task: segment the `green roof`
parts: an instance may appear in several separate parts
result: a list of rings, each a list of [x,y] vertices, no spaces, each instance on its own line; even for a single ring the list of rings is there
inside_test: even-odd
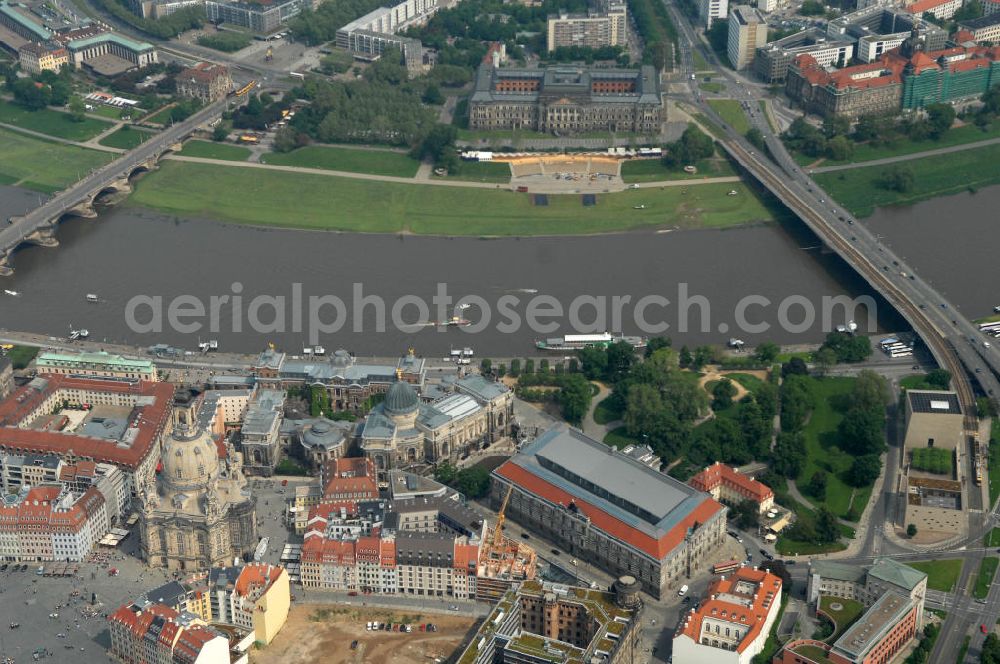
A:
[[[888,558],[882,558],[877,560],[869,570],[869,575],[895,585],[911,591],[920,583],[927,578],[927,574],[914,568]]]
[[[52,33],[42,25],[30,19],[10,5],[4,3],[0,3],[0,13],[9,17],[36,35],[41,40],[47,40],[51,38]]]
[[[108,41],[114,42],[124,47],[133,51],[148,51],[154,48],[152,44],[144,42],[137,42],[114,33],[104,33],[83,39],[69,41],[68,47],[73,51],[80,50]]]
[[[862,567],[826,560],[817,560],[812,563],[812,573],[817,574],[822,577],[843,581],[854,582],[860,582],[864,579],[865,571]]]
[[[103,351],[98,352],[85,352],[76,354],[51,352],[42,352],[37,356],[36,365],[40,367],[55,365],[97,365],[112,366],[122,368],[131,368],[149,371],[156,370],[153,362],[149,360],[128,358]]]

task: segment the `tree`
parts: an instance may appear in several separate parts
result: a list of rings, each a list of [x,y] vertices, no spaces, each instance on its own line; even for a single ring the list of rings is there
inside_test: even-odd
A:
[[[875,180],[876,186],[884,189],[901,193],[905,193],[911,191],[915,184],[915,177],[913,171],[909,167],[901,166],[890,166]]]
[[[780,352],[780,348],[775,344],[771,342],[763,342],[755,349],[755,359],[764,364],[770,364],[774,362]]]
[[[949,390],[952,376],[947,370],[938,368],[926,373],[925,380],[930,389],[945,390]]]
[[[447,153],[454,154],[454,142],[457,137],[457,128],[452,125],[439,124],[434,125],[416,150],[414,156],[419,159],[429,159],[436,163],[441,163]]]
[[[822,3],[817,0],[805,0],[799,10],[799,13],[803,16],[820,16],[824,14],[825,10]]]
[[[954,107],[949,104],[943,104],[939,103],[928,105],[926,108],[928,123],[930,127],[930,137],[935,140],[940,139],[951,127],[954,122],[956,115]]]
[[[821,348],[814,354],[814,359],[815,365],[819,368],[821,373],[825,373],[837,363],[837,354],[830,348]]]
[[[792,375],[800,375],[804,376],[809,374],[808,368],[804,360],[800,357],[791,357],[789,361],[781,365],[781,374],[783,378]]]
[[[747,141],[762,151],[765,147],[765,143],[763,134],[757,127],[751,127],[745,134]]]
[[[679,354],[679,363],[681,367],[689,367],[693,360],[692,354],[686,345],[681,347]]]
[[[808,493],[820,501],[825,501],[828,482],[828,477],[826,473],[821,471],[816,471],[812,476],[807,486]]]
[[[727,378],[723,378],[715,382],[712,391],[713,400],[712,404],[713,410],[719,411],[727,409],[732,406],[733,398],[738,393],[731,380]]]
[[[488,358],[482,358],[480,365],[480,370],[481,374],[486,375],[491,374],[492,370],[492,361]]]
[[[911,538],[915,537],[918,531],[917,526],[911,523],[912,524],[908,524],[906,531],[908,537]]]
[[[481,498],[487,495],[489,491],[490,477],[489,471],[482,466],[476,465],[459,471],[456,480],[456,488],[468,498],[476,499]]]
[[[645,358],[649,358],[654,352],[663,348],[670,348],[672,344],[670,337],[662,336],[660,337],[653,337],[648,340],[644,354]]]
[[[666,146],[666,150],[662,162],[667,168],[676,169],[713,156],[715,152],[714,140],[703,132],[697,126],[690,124],[679,140]]]
[[[809,414],[813,410],[815,397],[812,392],[808,377],[797,375],[788,375],[781,386],[781,425],[782,431],[798,431],[802,429]]]
[[[851,159],[853,155],[853,145],[845,135],[839,135],[828,140],[826,146],[826,153],[829,158],[836,161],[847,161]]]
[[[847,477],[850,484],[856,487],[865,487],[871,485],[878,476],[881,470],[881,462],[879,456],[874,454],[860,456],[855,458],[849,471]]]
[[[434,105],[440,105],[444,103],[445,99],[437,85],[433,83],[429,83],[426,87],[422,96],[422,99],[425,104]]]
[[[511,360],[510,371],[509,375],[516,378],[520,374],[521,368],[521,362],[519,358],[515,358]]]
[[[46,107],[50,103],[51,97],[51,92],[49,87],[28,78],[22,78],[15,81],[12,86],[12,90],[15,102],[29,110],[39,110]]]
[[[749,500],[743,500],[735,506],[731,512],[731,516],[734,522],[739,529],[748,531],[757,529],[759,522],[759,513],[757,509],[757,504]]]
[[[292,151],[297,147],[296,132],[294,128],[286,126],[281,128],[275,133],[275,137],[273,143],[273,148],[275,152],[283,153]],[[222,141],[226,137],[224,133]]]
[[[856,455],[879,454],[885,449],[885,442],[883,430],[884,424],[884,413],[873,409],[852,407],[845,415],[838,427],[839,445],[844,450]]]
[[[84,121],[85,117],[85,105],[81,99],[77,97],[75,97],[69,101],[69,114],[72,121],[79,123]]]
[[[860,362],[868,358],[872,354],[871,341],[866,335],[855,335],[845,332],[834,331],[828,334],[821,349],[828,348],[834,351],[838,362]]]
[[[815,526],[817,538],[822,542],[837,542],[840,538],[840,534],[839,523],[836,516],[825,506],[821,506],[817,512]]]
[[[221,142],[226,140],[228,136],[229,132],[227,128],[220,122],[220,123],[216,125],[214,129],[213,128],[212,140],[217,142]],[[277,133],[281,133],[280,131]]]
[[[776,441],[771,465],[774,472],[788,478],[795,478],[801,473],[806,461],[804,434],[800,431],[794,432],[782,432],[778,434]]]

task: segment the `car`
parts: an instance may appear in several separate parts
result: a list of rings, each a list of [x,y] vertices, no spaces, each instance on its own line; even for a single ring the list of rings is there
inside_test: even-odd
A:
[[[769,555],[767,551],[761,548],[760,550],[759,548],[759,552],[762,556],[766,556]]]
[[[560,551],[556,549],[551,549],[550,552],[554,555],[560,555]]]
[[[989,633],[985,624],[981,624],[980,627],[981,633],[985,634]]]
[[[523,533],[522,531],[521,536],[524,539],[530,539],[530,535],[527,533]]]
[[[788,559],[782,561],[784,565],[789,566],[794,565],[798,562],[797,561]]]
[[[371,631],[372,629],[372,621],[371,623],[370,621],[366,623],[366,631]]]
[[[353,640],[350,646],[351,650],[356,650],[358,646],[358,640]]]

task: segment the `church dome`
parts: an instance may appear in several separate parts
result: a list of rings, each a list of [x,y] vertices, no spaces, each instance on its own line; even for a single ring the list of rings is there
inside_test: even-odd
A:
[[[190,437],[171,436],[164,441],[161,457],[163,462],[162,479],[173,488],[205,486],[211,478],[219,475],[219,460],[217,448],[210,434],[204,430]]]
[[[391,386],[387,393],[383,403],[386,412],[390,414],[404,414],[412,412],[416,410],[418,405],[418,399],[417,394],[413,387],[408,383],[404,381],[398,381]]]

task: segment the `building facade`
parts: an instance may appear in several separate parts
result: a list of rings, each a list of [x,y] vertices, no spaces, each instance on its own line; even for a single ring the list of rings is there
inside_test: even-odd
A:
[[[639,660],[639,637],[643,605],[639,595],[638,584],[634,578],[626,576],[617,580],[609,593],[538,581],[526,582],[504,594],[459,658],[463,664],[549,664],[553,662],[601,662],[607,664],[625,664]]]
[[[178,95],[198,99],[206,104],[225,97],[235,88],[228,68],[222,65],[211,63],[201,62],[192,67],[183,70],[175,78]]]
[[[61,352],[40,352],[35,359],[37,373],[64,375],[89,378],[108,378],[125,380],[154,382],[159,379],[155,364],[149,360],[128,358],[115,354],[102,351],[73,353]]]
[[[727,53],[730,62],[734,69],[741,70],[745,69],[752,64],[757,50],[767,44],[767,23],[760,11],[747,5],[739,5],[732,8],[729,13],[728,27]]]
[[[286,392],[279,390],[263,389],[257,391],[253,399],[248,405],[240,430],[239,440],[242,453],[244,470],[248,475],[271,476],[281,458],[282,448],[280,442],[280,433],[283,420],[283,410]]]
[[[810,28],[792,35],[769,43],[763,47],[757,49],[753,64],[753,69],[756,76],[767,83],[782,83],[786,80],[789,68],[797,55],[808,54],[821,66],[827,68],[832,67],[841,68],[846,66],[851,62],[854,52],[854,41],[831,39],[819,28]]]
[[[698,0],[697,4],[699,20],[707,29],[711,27],[714,21],[721,20],[725,20],[728,16],[728,0]]]
[[[781,607],[782,583],[777,576],[766,571],[743,566],[731,574],[712,580],[702,600],[683,617],[673,640],[673,661],[677,664],[699,664],[706,662],[725,664],[749,664],[763,649]]]
[[[262,563],[249,563],[236,567],[214,568],[191,584],[195,588],[194,594],[203,593],[208,596],[207,601],[196,603],[188,602],[189,607],[207,611],[208,615],[200,615],[208,622],[235,626],[245,633],[253,633],[255,641],[269,645],[286,621],[290,605],[290,585],[287,571],[283,567]]]
[[[976,42],[996,43],[1000,42],[1000,12],[994,11],[978,18],[959,22],[959,29],[971,33]]]
[[[9,357],[4,356],[0,356],[0,401],[6,399],[14,389],[13,368],[13,364]]]
[[[162,469],[157,480],[148,482],[141,494],[140,534],[142,555],[149,564],[175,570],[194,570],[223,565],[252,552],[257,543],[255,505],[242,472],[240,455],[228,446],[214,440],[208,432],[198,426],[197,411],[201,399],[190,393],[180,392],[176,399],[170,436],[163,442],[161,459]]]
[[[745,501],[751,501],[756,507],[758,513],[766,513],[774,506],[774,495],[772,490],[762,483],[721,462],[717,462],[691,478],[688,483],[695,489],[708,493],[716,500],[732,506],[736,506]]]
[[[60,484],[71,492],[82,494],[93,486],[101,493],[107,505],[109,520],[113,523],[123,519],[130,509],[132,497],[126,482],[124,473],[114,465],[89,461],[79,461],[73,464],[66,463],[56,455],[16,455],[0,454],[0,489],[5,495],[17,494],[23,489],[45,484]]]
[[[708,495],[683,484],[563,424],[552,427],[493,472],[490,500],[496,509],[511,490],[506,516],[527,528],[543,532],[569,554],[587,560],[612,574],[625,574],[635,577],[646,592],[658,598],[669,588],[681,586],[693,571],[717,562],[716,554],[726,537],[726,508]]]
[[[314,0],[271,0],[264,2],[245,2],[238,0],[206,0],[205,9],[208,20],[214,23],[225,23],[246,28],[256,33],[265,34],[276,31],[291,18],[299,14],[304,9],[315,9],[317,4]]]
[[[510,69],[481,65],[476,74],[474,90],[469,101],[470,129],[527,129],[564,135],[589,131],[615,131],[648,134],[659,133],[663,118],[662,101],[657,70],[651,66],[643,66],[638,70],[596,69],[562,66],[552,66],[541,69]]]
[[[39,74],[43,71],[58,71],[61,67],[69,64],[69,55],[65,48],[54,42],[30,42],[18,49],[18,60],[22,70],[32,74]]]
[[[0,505],[0,559],[7,561],[65,561],[82,562],[98,542],[110,529],[110,518],[104,496],[94,486],[83,493],[75,493],[58,484],[45,484],[32,487],[25,485],[16,494],[6,496]]]
[[[207,626],[204,620],[189,612],[179,612],[165,605],[141,600],[135,603],[124,605],[108,617],[111,646],[109,652],[118,661],[129,664],[230,664],[229,641],[224,635]]]
[[[922,16],[929,13],[939,20],[946,20],[951,19],[954,15],[964,4],[964,0],[916,0],[918,1],[908,5],[905,9],[916,16]]]
[[[32,454],[54,455],[69,464],[87,461],[112,464],[123,472],[129,493],[133,495],[152,478],[159,458],[160,441],[169,426],[173,387],[165,383],[158,383],[84,379],[61,375],[40,375],[0,403],[0,454],[20,456]],[[53,414],[67,407],[76,418],[83,414],[83,421]],[[93,413],[105,409],[122,415],[114,417],[95,417]]]
[[[628,23],[627,8],[624,3],[617,2],[606,6],[603,10],[593,11],[586,14],[563,14],[549,16],[547,22],[547,50],[551,52],[560,47],[578,47],[595,49],[608,46],[623,46],[627,44],[628,34]]]

